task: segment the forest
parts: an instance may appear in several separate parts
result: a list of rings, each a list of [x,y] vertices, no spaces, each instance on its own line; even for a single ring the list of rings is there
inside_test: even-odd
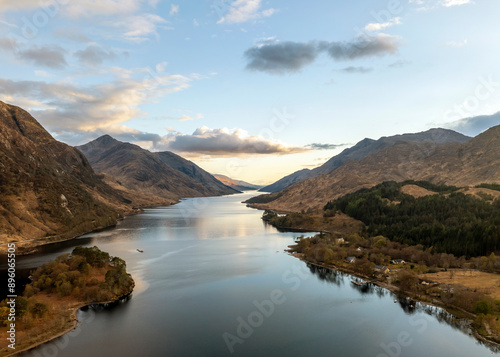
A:
[[[484,199],[458,192],[458,188],[451,186],[440,186],[425,182],[408,181],[400,183],[392,182],[382,183],[369,189],[363,189],[329,202],[323,207],[326,215],[336,211],[340,211],[363,222],[366,226],[366,231],[370,236],[381,235],[386,237],[393,241],[411,245],[420,244],[437,252],[446,253],[467,257],[486,256],[500,249],[500,200],[493,201],[489,198]],[[402,192],[401,188],[408,184],[414,184],[436,193],[431,195],[417,198]]]
[[[42,325],[43,320],[50,320],[52,315],[56,314],[60,301],[69,301],[93,303],[112,301],[130,292],[135,285],[131,275],[126,272],[126,262],[120,258],[111,256],[95,247],[90,248],[76,247],[71,254],[65,254],[33,271],[31,275],[31,283],[27,285],[22,296],[16,297],[16,319],[26,330],[38,325]],[[9,313],[8,298],[0,302],[0,326],[7,326]]]

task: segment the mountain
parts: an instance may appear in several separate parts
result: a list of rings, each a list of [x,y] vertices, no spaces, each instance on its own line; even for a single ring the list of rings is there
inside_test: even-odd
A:
[[[339,154],[333,157],[324,164],[319,167],[312,170],[305,169],[295,172],[260,190],[264,192],[278,192],[294,184],[305,180],[311,178],[330,173],[350,160],[358,161],[377,151],[385,149],[394,145],[407,142],[422,143],[433,143],[439,145],[449,143],[464,143],[471,138],[454,131],[446,129],[438,128],[419,133],[404,134],[387,137],[383,137],[377,140],[367,138],[359,142],[351,148],[346,149]]]
[[[228,177],[223,175],[215,174],[214,177],[221,182],[227,186],[231,187],[239,191],[253,190],[257,190],[261,188],[263,186],[259,185],[255,185],[244,181],[232,179]]]
[[[171,152],[155,152],[154,154],[158,156],[162,162],[202,184],[204,188],[210,190],[209,195],[220,195],[237,193],[239,190],[224,183],[219,180],[213,175],[202,169],[191,161],[185,159],[178,155]],[[228,189],[228,186],[232,188],[234,189]]]
[[[294,184],[305,180],[311,176],[311,170],[307,169],[302,169],[282,178],[274,183],[259,189],[260,192],[278,192]]]
[[[115,179],[126,189],[174,200],[187,197],[213,196],[238,193],[239,192],[221,183],[208,173],[193,163],[169,152],[153,153],[133,144],[121,142],[108,135],[105,135],[95,140],[77,148],[83,152],[95,170],[109,175]]]
[[[352,160],[345,163],[330,173],[311,178],[293,185],[280,192],[267,195],[262,195],[248,201],[260,208],[269,208],[286,211],[298,211],[321,208],[325,203],[342,195],[386,181],[424,180],[434,183],[461,186],[472,186],[484,183],[500,183],[500,125],[490,129],[474,138],[462,143],[452,143],[421,141],[401,141],[382,149],[376,150],[359,160]]]
[[[128,206],[129,201],[103,182],[93,170],[84,155],[76,149],[56,140],[26,111],[18,107],[0,102],[0,243],[28,241],[41,238],[60,239],[70,238],[87,232],[114,224],[123,213],[131,210]]]

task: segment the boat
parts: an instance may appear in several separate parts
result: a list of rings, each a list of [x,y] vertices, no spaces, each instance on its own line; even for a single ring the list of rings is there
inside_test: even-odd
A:
[[[138,252],[143,253],[144,251],[140,249],[137,249]]]
[[[362,281],[351,280],[351,283],[357,286],[363,286],[367,283]]]

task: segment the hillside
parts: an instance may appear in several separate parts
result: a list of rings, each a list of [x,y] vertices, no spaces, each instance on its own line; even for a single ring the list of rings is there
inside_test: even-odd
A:
[[[168,152],[158,153],[153,153],[133,144],[121,142],[106,135],[77,148],[82,151],[96,171],[110,175],[120,184],[127,189],[172,200],[177,200],[184,197],[212,196],[237,193],[238,191],[226,186],[218,181],[211,175],[191,162],[184,159],[177,155]]]
[[[270,208],[285,211],[298,211],[321,208],[327,202],[347,193],[352,192],[364,187],[370,187],[385,181],[425,180],[437,184],[444,184],[460,186],[472,186],[484,183],[495,183],[500,182],[500,126],[496,126],[462,144],[458,143],[437,144],[432,142],[400,142],[381,150],[377,150],[360,160],[347,162],[328,174],[323,175],[300,182],[278,193],[257,197],[247,203],[256,203],[255,207],[264,208]]]
[[[54,139],[29,113],[18,107],[0,102],[0,228],[0,241],[3,248],[6,242],[25,241],[42,238],[61,239],[68,238],[114,224],[121,214],[129,210],[128,201],[117,192],[103,182],[99,176],[95,174],[84,155],[76,149]]]
[[[340,211],[364,223],[367,227],[366,231],[371,236],[381,235],[391,240],[410,245],[422,244],[426,249],[431,247],[438,252],[451,253],[457,256],[470,256],[489,255],[499,249],[500,225],[500,201],[484,195],[485,199],[459,191],[457,187],[432,185],[426,182],[415,182],[416,186],[422,186],[432,193],[418,198],[407,194],[402,189],[407,183],[385,182],[368,189],[364,189],[351,193],[329,202],[325,205],[324,210]]]
[[[263,192],[278,192],[299,182],[322,175],[328,174],[349,161],[358,161],[378,151],[403,143],[431,143],[435,145],[440,145],[448,143],[466,143],[470,138],[454,131],[445,129],[438,128],[419,133],[398,135],[387,137],[383,137],[377,140],[366,138],[356,144],[352,147],[344,150],[339,154],[333,157],[321,166],[311,170],[305,169],[295,172],[260,190]]]
[[[217,180],[230,187],[239,191],[256,190],[260,189],[263,186],[257,185],[256,185],[243,181],[230,178],[224,175],[215,174],[214,176]]]

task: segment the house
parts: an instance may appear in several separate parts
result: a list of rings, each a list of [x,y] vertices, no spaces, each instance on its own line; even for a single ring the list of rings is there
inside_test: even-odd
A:
[[[341,244],[345,243],[345,242],[344,238],[339,238],[336,240],[337,244]]]
[[[360,247],[359,247],[355,250],[358,252],[368,252],[368,249]]]
[[[391,264],[400,265],[404,265],[406,262],[402,259],[393,259],[392,261],[391,259]]]
[[[390,271],[390,269],[385,266],[377,265],[375,265],[374,268],[375,271],[383,274],[388,274]]]
[[[356,257],[354,256],[350,256],[346,258],[345,261],[345,262],[350,263],[355,263],[356,261]]]

